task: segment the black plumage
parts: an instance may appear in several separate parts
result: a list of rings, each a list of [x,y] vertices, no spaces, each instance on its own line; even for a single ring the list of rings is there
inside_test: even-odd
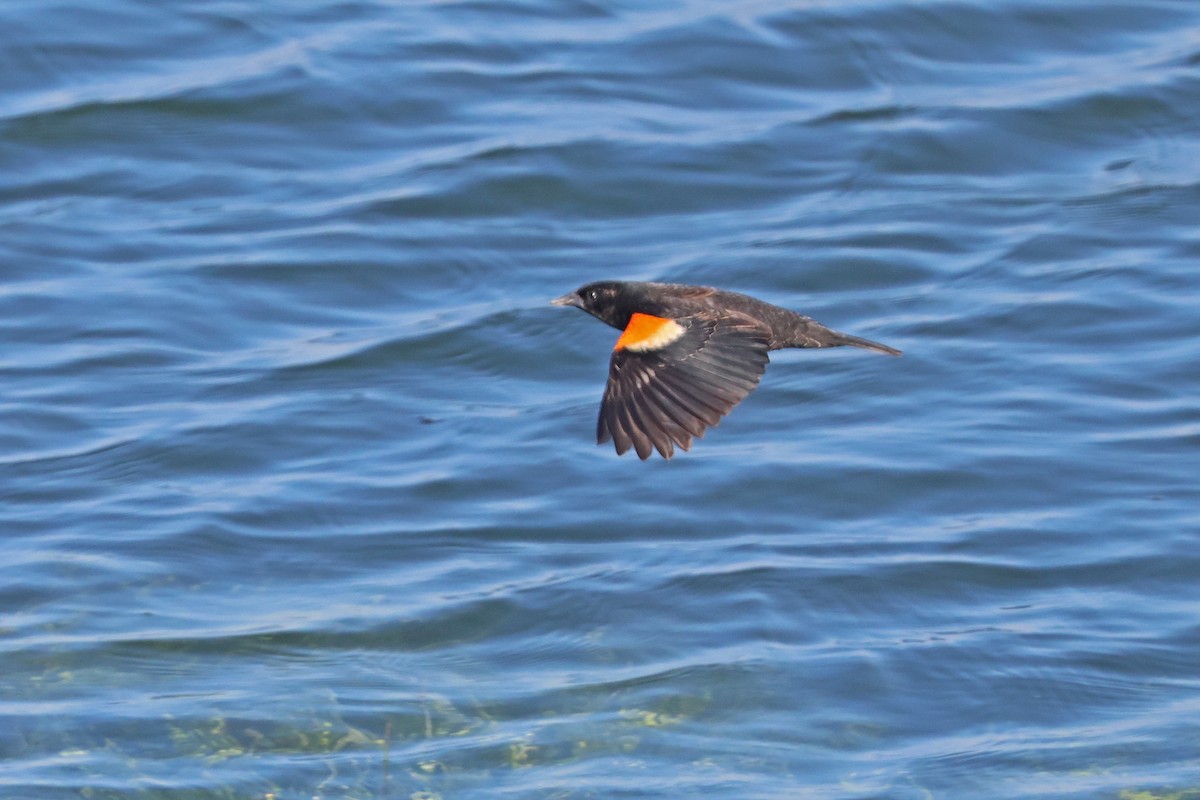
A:
[[[586,285],[552,302],[557,305],[574,305],[624,332],[613,352],[597,425],[597,443],[612,440],[619,455],[633,448],[643,460],[656,451],[670,459],[676,445],[686,450],[756,387],[768,363],[768,351],[788,347],[832,347],[849,345],[897,356],[901,352],[886,345],[835,331],[801,314],[738,293],[707,287],[660,283],[604,281]]]

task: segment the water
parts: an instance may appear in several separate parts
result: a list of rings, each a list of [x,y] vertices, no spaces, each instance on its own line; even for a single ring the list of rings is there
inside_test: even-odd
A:
[[[1193,2],[708,2],[114,3],[7,5],[0,13],[0,531],[0,798],[156,798],[1068,798],[1200,798],[1200,360],[1197,356],[1200,237],[1200,6]],[[593,445],[594,421],[615,330],[546,301],[586,281],[613,277],[719,284],[806,312],[834,327],[905,349],[901,360],[848,349],[775,353],[761,388],[687,455],[644,463]]]

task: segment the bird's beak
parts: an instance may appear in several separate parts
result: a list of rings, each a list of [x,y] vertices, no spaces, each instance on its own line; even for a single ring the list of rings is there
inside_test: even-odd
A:
[[[572,292],[550,301],[550,305],[561,306],[568,306],[581,307],[578,295]]]

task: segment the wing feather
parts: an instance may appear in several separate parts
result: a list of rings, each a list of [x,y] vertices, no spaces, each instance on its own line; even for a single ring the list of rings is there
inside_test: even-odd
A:
[[[656,449],[665,458],[671,458],[676,445],[685,450],[751,392],[756,387],[767,364],[769,334],[747,317],[713,310],[674,320],[685,328],[684,333],[661,348],[649,350],[616,349],[611,357],[609,381],[603,397],[597,427],[597,443],[612,440],[619,455],[634,448],[642,460],[649,458]]]
[[[647,430],[647,426],[640,419],[637,410],[637,397],[632,397],[620,405],[622,422],[630,436],[633,446],[639,457],[643,460],[647,459],[653,452],[654,448]]]
[[[632,423],[643,436],[642,446],[637,446],[637,451],[640,458],[645,459],[656,449],[666,458],[670,458],[671,442],[665,428],[651,412],[653,406],[645,401],[645,394],[640,398],[633,398],[631,402],[626,405],[626,409]]]
[[[660,383],[656,382],[647,387],[650,403],[662,411],[662,420],[673,441],[685,450],[690,449],[691,438],[702,436],[705,429],[704,423],[684,409],[665,389]]]
[[[705,394],[698,385],[686,381],[678,375],[672,374],[661,378],[663,385],[673,391],[686,402],[691,413],[704,423],[708,428],[717,425],[721,416],[727,412],[726,405]]]

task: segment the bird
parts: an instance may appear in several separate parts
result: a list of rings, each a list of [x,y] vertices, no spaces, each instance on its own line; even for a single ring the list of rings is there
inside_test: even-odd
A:
[[[551,301],[551,305],[577,307],[622,332],[614,345],[597,423],[597,445],[612,441],[619,456],[633,448],[641,460],[649,459],[656,449],[664,460],[673,457],[675,445],[685,451],[756,388],[768,363],[768,352],[775,349],[853,346],[895,356],[902,351],[877,342],[835,331],[804,315],[737,292],[705,286],[651,282],[606,280],[586,284]]]

